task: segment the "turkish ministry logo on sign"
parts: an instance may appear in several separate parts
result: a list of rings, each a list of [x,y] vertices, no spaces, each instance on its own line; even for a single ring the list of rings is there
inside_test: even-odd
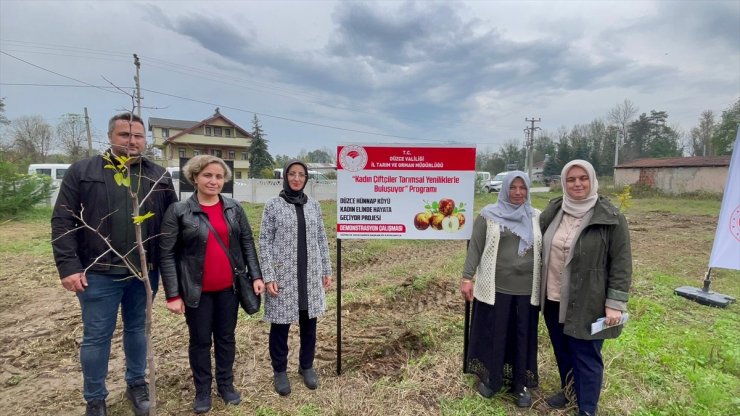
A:
[[[710,268],[723,268],[740,270],[740,234],[740,129],[738,129],[724,190],[721,208],[709,263]]]
[[[355,145],[348,145],[343,147],[339,155],[338,159],[341,167],[347,171],[356,172],[364,169],[368,160],[368,155],[363,146]]]
[[[730,232],[737,241],[740,242],[740,205],[735,209],[731,215],[729,227],[730,227]]]
[[[461,240],[470,239],[472,228],[470,220],[473,214],[476,150],[472,145],[409,145],[405,144],[365,145],[352,144],[337,147],[337,239],[416,239]]]

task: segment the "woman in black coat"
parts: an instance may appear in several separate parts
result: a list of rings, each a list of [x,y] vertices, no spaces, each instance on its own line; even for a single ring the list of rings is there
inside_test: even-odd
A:
[[[243,208],[238,202],[220,194],[224,184],[231,176],[231,171],[222,159],[207,154],[191,158],[183,169],[186,178],[197,190],[188,200],[171,205],[165,215],[160,242],[162,257],[160,268],[169,311],[178,314],[185,314],[189,332],[189,357],[195,388],[194,412],[201,414],[211,409],[211,342],[213,338],[218,394],[228,404],[239,404],[241,398],[233,384],[233,365],[235,357],[235,330],[239,304],[234,288],[234,271],[232,261],[240,271],[247,270],[257,296],[265,290],[253,236]]]

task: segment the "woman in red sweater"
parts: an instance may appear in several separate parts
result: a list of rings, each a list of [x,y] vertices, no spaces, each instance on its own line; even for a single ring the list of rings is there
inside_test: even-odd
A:
[[[193,408],[196,413],[205,413],[211,409],[211,387],[213,375],[211,369],[211,342],[213,338],[218,394],[228,404],[239,404],[241,399],[233,384],[233,365],[235,357],[235,331],[238,309],[238,300],[234,290],[234,271],[231,265],[242,271],[246,269],[252,281],[255,293],[259,295],[265,290],[251,229],[243,209],[239,203],[220,194],[225,182],[231,179],[231,171],[222,159],[207,154],[191,158],[183,169],[184,177],[195,186],[195,192],[188,200],[171,205],[164,217],[160,242],[162,257],[160,268],[168,309],[173,313],[185,315],[189,331],[189,358],[195,386],[195,397]]]

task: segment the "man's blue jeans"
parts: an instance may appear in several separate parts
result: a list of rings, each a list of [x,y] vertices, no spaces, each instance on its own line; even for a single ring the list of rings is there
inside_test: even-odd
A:
[[[80,358],[84,382],[84,399],[89,402],[94,399],[105,399],[108,394],[105,383],[107,377],[112,337],[116,326],[119,306],[121,310],[123,325],[123,347],[126,363],[125,381],[129,384],[145,378],[146,361],[145,310],[146,306],[145,285],[138,279],[131,277],[125,279],[121,276],[98,274],[86,274],[88,285],[85,291],[77,294],[82,309],[83,337],[80,352]]]

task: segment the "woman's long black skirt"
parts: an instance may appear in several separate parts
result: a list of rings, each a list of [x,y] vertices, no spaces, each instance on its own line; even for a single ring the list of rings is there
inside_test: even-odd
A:
[[[537,341],[538,307],[530,305],[530,295],[508,295],[496,291],[495,305],[490,305],[474,299],[472,313],[468,354],[468,373],[475,374],[495,392],[500,391],[505,384],[510,385],[513,390],[520,391],[522,387],[533,388],[538,387],[537,356]]]

